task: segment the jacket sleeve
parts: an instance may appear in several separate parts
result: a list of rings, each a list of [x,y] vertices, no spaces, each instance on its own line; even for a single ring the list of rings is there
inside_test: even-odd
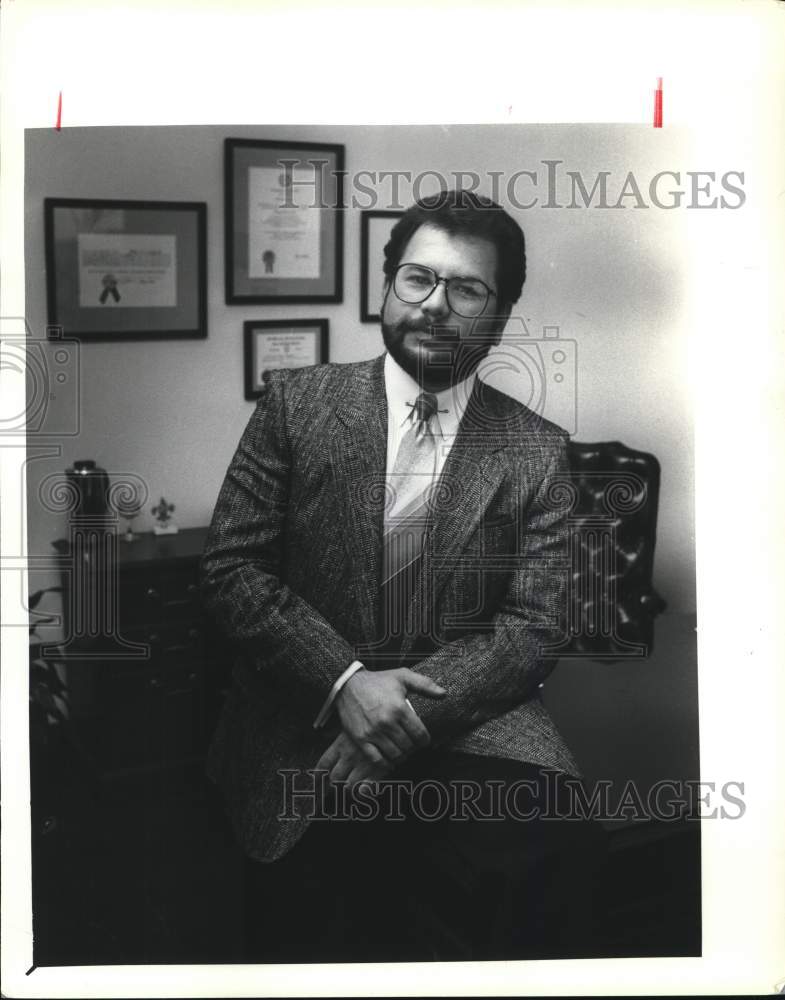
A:
[[[444,645],[411,668],[435,680],[448,691],[441,701],[411,693],[410,700],[430,733],[433,746],[443,743],[511,710],[534,694],[557,662],[547,648],[563,637],[569,572],[568,555],[569,471],[565,438],[559,438],[545,463],[546,471],[531,502],[517,515],[521,519],[520,550],[503,602],[494,615],[488,629]]]
[[[310,604],[298,597],[281,578],[282,548],[289,494],[290,452],[286,435],[285,372],[271,372],[266,379],[266,389],[248,423],[229,466],[216,503],[200,568],[201,591],[207,610],[224,634],[270,682],[291,698],[291,707],[312,718],[317,713],[336,680],[355,658],[353,649]]]

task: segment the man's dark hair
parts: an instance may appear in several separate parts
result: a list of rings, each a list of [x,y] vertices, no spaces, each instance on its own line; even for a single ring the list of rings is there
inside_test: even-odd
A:
[[[385,276],[391,283],[395,269],[401,261],[401,255],[417,229],[424,224],[432,225],[450,234],[483,238],[494,244],[497,251],[497,290],[500,303],[513,305],[519,299],[525,278],[526,266],[525,239],[521,227],[506,211],[490,199],[470,191],[454,190],[442,190],[437,194],[422,198],[408,209],[392,229],[390,238],[384,248],[385,261],[383,267]]]

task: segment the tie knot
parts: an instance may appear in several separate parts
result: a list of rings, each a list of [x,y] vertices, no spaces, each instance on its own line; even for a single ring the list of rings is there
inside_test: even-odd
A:
[[[431,393],[422,392],[418,397],[413,405],[413,411],[419,424],[427,427],[431,419],[437,411],[437,401],[436,396]]]

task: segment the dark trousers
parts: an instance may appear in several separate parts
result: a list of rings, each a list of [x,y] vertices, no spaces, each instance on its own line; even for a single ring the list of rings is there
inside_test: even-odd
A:
[[[379,796],[379,814],[374,818],[316,819],[290,853],[274,863],[246,862],[246,961],[251,962],[326,962],[512,959],[590,956],[597,905],[597,877],[605,851],[605,834],[596,822],[576,814],[573,790],[578,780],[528,764],[492,757],[426,750],[395,772],[400,794]],[[343,799],[339,815],[352,815],[349,799]]]

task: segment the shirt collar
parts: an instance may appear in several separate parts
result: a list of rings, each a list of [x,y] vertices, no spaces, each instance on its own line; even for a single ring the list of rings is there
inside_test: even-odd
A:
[[[384,361],[384,378],[389,418],[394,428],[401,428],[409,419],[414,401],[422,391],[416,380],[401,368],[387,351]],[[445,438],[452,437],[456,434],[474,387],[476,376],[475,370],[466,379],[435,394],[437,401],[437,413],[433,421],[433,431]]]

